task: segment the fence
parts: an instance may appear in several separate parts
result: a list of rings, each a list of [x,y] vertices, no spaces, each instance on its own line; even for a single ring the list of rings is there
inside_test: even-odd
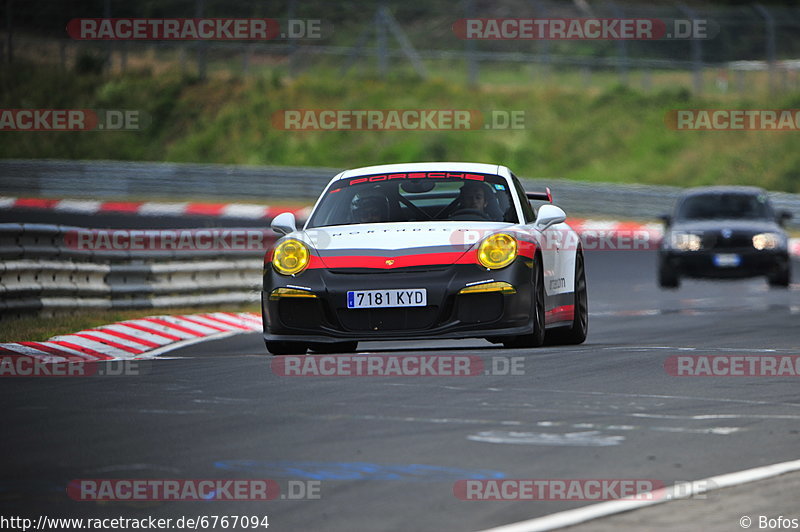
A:
[[[66,311],[91,308],[106,309],[130,309],[249,303],[258,300],[263,266],[263,251],[228,251],[222,259],[218,251],[189,250],[171,251],[94,251],[78,249],[69,243],[67,235],[81,228],[39,224],[0,224],[0,319],[35,313]]]
[[[649,5],[531,0],[505,0],[493,2],[429,0],[421,6],[397,0],[347,1],[332,4],[315,0],[287,0],[283,2],[261,2],[249,0],[175,0],[158,5],[116,0],[93,2],[50,3],[45,10],[35,2],[6,1],[6,25],[0,33],[4,57],[59,62],[63,68],[91,68],[91,54],[101,67],[119,70],[145,67],[163,69],[164,65],[204,77],[221,72],[238,75],[277,72],[293,75],[326,68],[347,76],[444,75],[455,82],[480,83],[508,82],[513,76],[517,83],[596,86],[605,83],[640,84],[643,89],[680,84],[695,92],[746,93],[762,88],[773,91],[795,91],[800,85],[800,9],[793,7],[752,5],[728,6]],[[70,41],[63,28],[74,17],[270,17],[282,19],[320,20],[327,29],[319,38],[286,38],[267,43],[158,41],[153,43]],[[656,41],[600,40],[463,40],[454,34],[453,23],[462,18],[637,18],[708,21],[710,39]]]

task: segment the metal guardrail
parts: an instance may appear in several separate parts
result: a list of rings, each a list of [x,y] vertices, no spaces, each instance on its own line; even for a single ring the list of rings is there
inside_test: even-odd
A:
[[[125,162],[113,161],[15,160],[2,160],[0,164],[0,195],[32,195],[56,198],[89,197],[94,198],[185,198],[188,190],[193,197],[208,197],[214,201],[244,199],[251,202],[286,199],[314,201],[327,183],[340,170],[334,168],[218,165],[204,164]],[[681,187],[617,184],[536,178],[522,180],[532,189],[548,186],[552,189],[555,200],[570,215],[610,217],[625,219],[654,219],[659,215],[670,211]],[[793,215],[790,225],[800,228],[800,194],[772,192],[770,196],[777,208],[790,211]]]
[[[108,161],[27,160],[2,160],[0,164],[0,195],[18,195],[23,193],[46,197],[130,198],[134,197],[153,198],[186,197],[188,193],[196,197],[259,200],[266,198],[316,198],[326,183],[341,170],[311,167],[286,167]]]
[[[77,249],[68,243],[67,235],[82,228],[39,224],[0,224],[0,317],[5,318],[31,314],[86,308],[114,309],[155,308],[253,302],[258,300],[262,277],[263,250],[246,250],[226,252],[226,257],[221,259],[218,251],[190,250],[160,251],[96,251]]]

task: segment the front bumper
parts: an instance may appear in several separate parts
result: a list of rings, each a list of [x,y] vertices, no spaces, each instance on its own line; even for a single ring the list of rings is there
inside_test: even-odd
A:
[[[532,261],[520,256],[514,263],[500,270],[488,270],[480,266],[468,264],[440,266],[424,266],[383,270],[365,269],[309,269],[295,277],[281,276],[268,267],[264,277],[262,304],[265,340],[271,341],[333,342],[348,340],[396,340],[426,338],[477,338],[511,336],[529,333],[531,329],[531,291]],[[427,305],[423,307],[405,307],[370,309],[347,309],[346,295],[349,290],[417,289],[425,288],[427,292]],[[503,281],[512,285],[517,292],[512,294],[497,292],[458,295],[459,291],[469,284],[488,280]],[[317,298],[269,298],[274,289],[288,286],[301,286],[309,289]]]
[[[756,250],[752,248],[725,249],[704,250],[689,252],[661,249],[660,254],[662,267],[682,276],[701,278],[743,278],[775,274],[784,271],[789,265],[789,256],[787,250]],[[728,261],[728,265],[722,265],[716,258],[718,255],[737,256],[739,265],[730,265],[730,259],[723,260],[722,264]]]

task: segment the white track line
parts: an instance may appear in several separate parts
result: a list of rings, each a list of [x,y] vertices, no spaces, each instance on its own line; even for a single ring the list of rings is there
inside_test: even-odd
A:
[[[793,460],[712,477],[655,491],[653,500],[628,500],[624,499],[604,502],[528,520],[484,530],[481,532],[533,532],[553,530],[578,524],[600,518],[675,500],[685,499],[695,495],[761,480],[800,470],[800,460]]]

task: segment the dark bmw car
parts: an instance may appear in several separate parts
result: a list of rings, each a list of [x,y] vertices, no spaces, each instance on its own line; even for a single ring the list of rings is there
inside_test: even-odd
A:
[[[678,288],[681,277],[726,279],[765,276],[772,287],[789,287],[791,267],[788,250],[788,238],[782,226],[792,215],[787,212],[775,212],[764,190],[754,187],[703,187],[688,190],[679,197],[672,215],[663,216],[666,228],[659,252],[658,281],[662,288]]]

